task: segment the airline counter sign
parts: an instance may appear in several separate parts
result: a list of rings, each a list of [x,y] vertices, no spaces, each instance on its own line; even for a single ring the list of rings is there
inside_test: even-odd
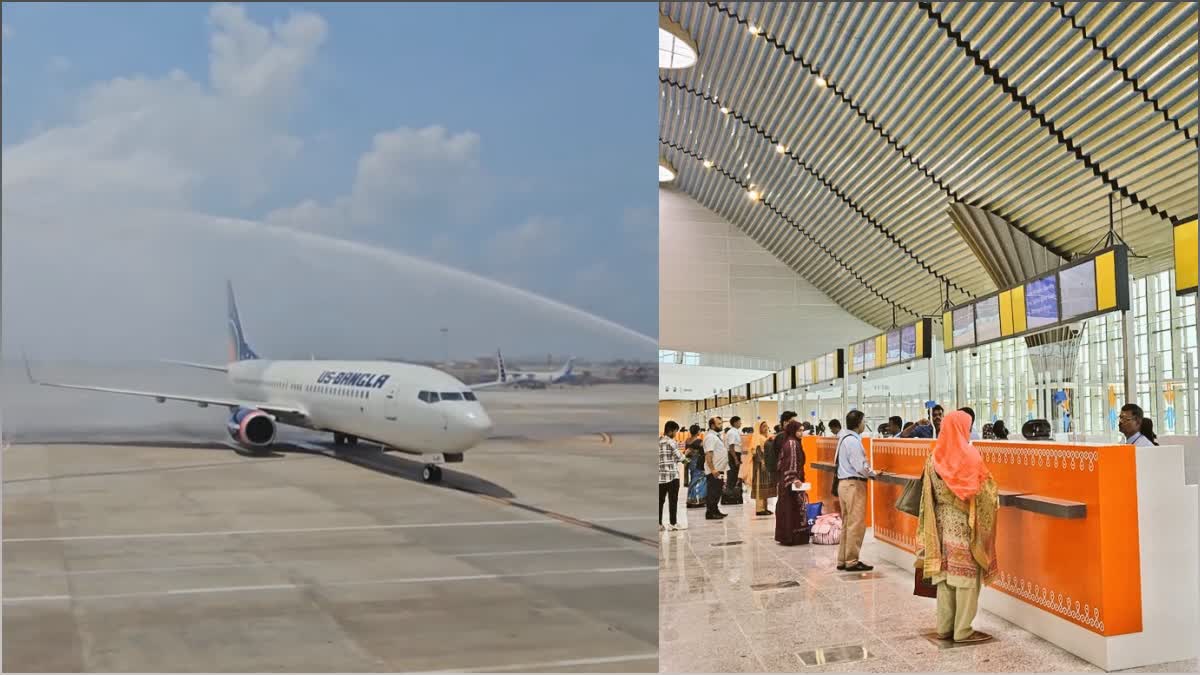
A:
[[[315,383],[336,386],[348,386],[377,389],[381,388],[391,376],[384,374],[380,375],[369,373],[334,371],[323,371],[317,379]]]

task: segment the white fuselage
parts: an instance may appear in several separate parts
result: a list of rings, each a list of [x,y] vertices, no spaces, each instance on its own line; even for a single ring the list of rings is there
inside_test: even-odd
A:
[[[486,438],[491,429],[491,420],[468,386],[442,371],[418,365],[375,361],[287,361],[247,360],[228,364],[228,378],[237,395],[251,400],[300,406],[308,412],[306,427],[336,432],[378,442],[399,450],[418,453],[460,453],[476,445]],[[429,392],[439,394],[432,400]]]

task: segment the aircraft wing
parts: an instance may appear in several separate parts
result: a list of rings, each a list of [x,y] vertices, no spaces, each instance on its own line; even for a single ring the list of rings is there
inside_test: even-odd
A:
[[[474,391],[476,390],[487,389],[498,387],[507,386],[512,383],[499,380],[494,381],[469,385],[470,389]]]
[[[168,400],[195,403],[201,407],[216,406],[234,408],[242,407],[253,408],[277,415],[282,415],[307,417],[307,411],[302,407],[291,405],[241,399],[232,399],[201,397],[161,392],[134,390],[64,383],[57,383],[40,381],[34,378],[26,362],[26,367],[30,382],[43,386],[99,392],[156,399],[160,403]]]

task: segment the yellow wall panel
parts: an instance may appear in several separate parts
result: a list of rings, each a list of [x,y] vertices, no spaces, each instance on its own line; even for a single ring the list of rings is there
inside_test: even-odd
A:
[[[1199,256],[1198,244],[1197,221],[1193,221],[1179,225],[1174,228],[1174,243],[1176,286],[1177,290],[1193,290],[1197,289]]]
[[[952,340],[952,314],[946,311],[943,315],[943,349],[949,349],[953,343]]]
[[[1097,303],[1097,309],[1103,310],[1115,308],[1117,304],[1115,273],[1115,254],[1110,251],[1097,257],[1095,263]]]
[[[1011,304],[1011,291],[1002,291],[998,297],[998,301],[1000,312],[1001,336],[1008,336],[1013,334],[1013,316]]]
[[[927,355],[923,353],[923,327],[925,322],[923,320],[916,323],[916,333],[915,358],[925,358]]]
[[[1011,307],[1014,333],[1019,333],[1023,332],[1027,329],[1025,299],[1025,291],[1023,285],[1011,290]]]

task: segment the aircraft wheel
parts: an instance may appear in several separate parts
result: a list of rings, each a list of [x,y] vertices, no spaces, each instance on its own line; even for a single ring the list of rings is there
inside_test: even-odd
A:
[[[351,446],[356,446],[358,442],[358,437],[351,435],[347,435],[345,438],[345,443]]]
[[[422,481],[429,483],[433,483],[440,482],[442,473],[440,468],[437,466],[432,464],[428,464],[423,468],[422,475]]]
[[[340,433],[334,432],[333,436],[334,440],[334,446],[340,446],[345,445],[347,440],[346,436]]]

